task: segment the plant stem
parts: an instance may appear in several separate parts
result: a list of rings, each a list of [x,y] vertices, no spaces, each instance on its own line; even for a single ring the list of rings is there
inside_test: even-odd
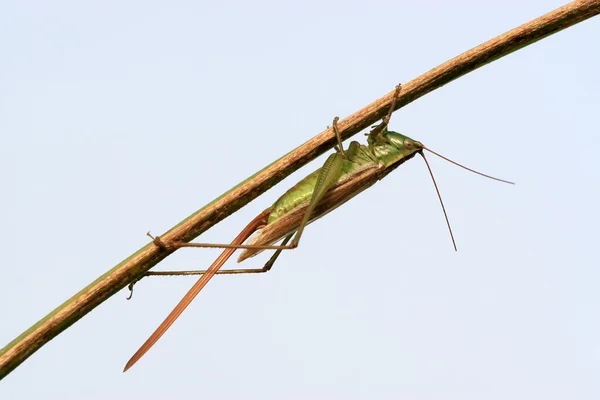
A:
[[[20,335],[0,351],[0,380],[45,344],[111,296],[142,275],[169,255],[172,251],[160,248],[151,242],[101,276]],[[397,109],[446,84],[482,66],[552,34],[576,24],[600,13],[600,0],[580,0],[568,4],[484,43],[438,66],[404,85],[396,103]],[[331,148],[337,143],[333,129],[328,129],[277,160],[188,217],[161,236],[166,241],[190,241],[254,199],[296,170]],[[388,111],[394,92],[390,92],[337,124],[342,138],[346,139],[375,123]]]

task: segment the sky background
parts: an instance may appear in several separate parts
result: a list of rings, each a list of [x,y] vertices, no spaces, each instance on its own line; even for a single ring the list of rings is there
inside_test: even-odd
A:
[[[1,399],[162,399],[334,399],[600,399],[600,264],[598,254],[600,211],[598,112],[600,108],[600,19],[592,19],[514,53],[423,97],[394,114],[389,128],[406,134],[449,157],[484,172],[518,182],[514,187],[484,179],[429,156],[445,201],[459,249],[455,254],[425,164],[418,157],[305,231],[300,249],[283,254],[270,274],[214,278],[172,328],[136,366],[123,375],[123,365],[192,285],[194,278],[147,279],[140,283],[131,302],[122,290],[41,349],[0,383]],[[563,1],[437,1],[240,2],[4,1],[0,4],[0,348],[65,300],[148,242],[146,231],[160,234],[256,171],[325,129],[335,115],[343,118],[422,73],[484,41],[563,5]],[[323,156],[200,237],[203,242],[227,242],[299,178],[320,166]],[[216,258],[217,250],[185,249],[164,261],[156,269],[205,268]],[[257,268],[269,257],[265,254],[241,265]]]

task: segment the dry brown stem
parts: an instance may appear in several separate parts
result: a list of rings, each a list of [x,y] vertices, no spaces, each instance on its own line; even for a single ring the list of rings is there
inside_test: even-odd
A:
[[[150,243],[104,274],[31,327],[0,351],[0,380],[45,344],[107,299],[168,256],[170,251]],[[600,12],[600,0],[575,1],[484,43],[448,61],[405,84],[396,105],[397,109],[442,86],[486,64],[559,31],[592,17]],[[239,209],[293,172],[329,149],[335,144],[334,133],[329,128],[287,154],[190,216],[160,237],[167,241],[189,241]],[[338,123],[343,139],[347,138],[370,126],[383,117],[389,107],[394,92],[391,92]]]

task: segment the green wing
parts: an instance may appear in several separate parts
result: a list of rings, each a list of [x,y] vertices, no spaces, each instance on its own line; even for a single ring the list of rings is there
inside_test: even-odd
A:
[[[292,243],[293,246],[297,246],[305,226],[307,225],[314,210],[317,205],[330,188],[338,181],[342,173],[344,163],[345,159],[341,153],[337,152],[328,157],[322,168],[320,170],[310,202],[303,219],[298,228],[297,233]]]

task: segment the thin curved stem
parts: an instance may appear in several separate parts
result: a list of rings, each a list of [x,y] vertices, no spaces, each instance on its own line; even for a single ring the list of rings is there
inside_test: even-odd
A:
[[[153,243],[149,243],[90,284],[20,335],[0,351],[0,380],[45,344],[111,296],[138,278],[174,251],[162,248]],[[484,43],[448,61],[403,85],[395,107],[397,109],[454,80],[482,66],[552,34],[576,24],[600,13],[600,0],[575,1]],[[334,131],[330,128],[316,136],[266,167],[173,227],[160,237],[169,242],[188,242],[254,199],[299,168],[334,146],[336,142]],[[346,139],[380,120],[388,111],[394,95],[393,91],[339,122],[338,127],[342,138]]]

